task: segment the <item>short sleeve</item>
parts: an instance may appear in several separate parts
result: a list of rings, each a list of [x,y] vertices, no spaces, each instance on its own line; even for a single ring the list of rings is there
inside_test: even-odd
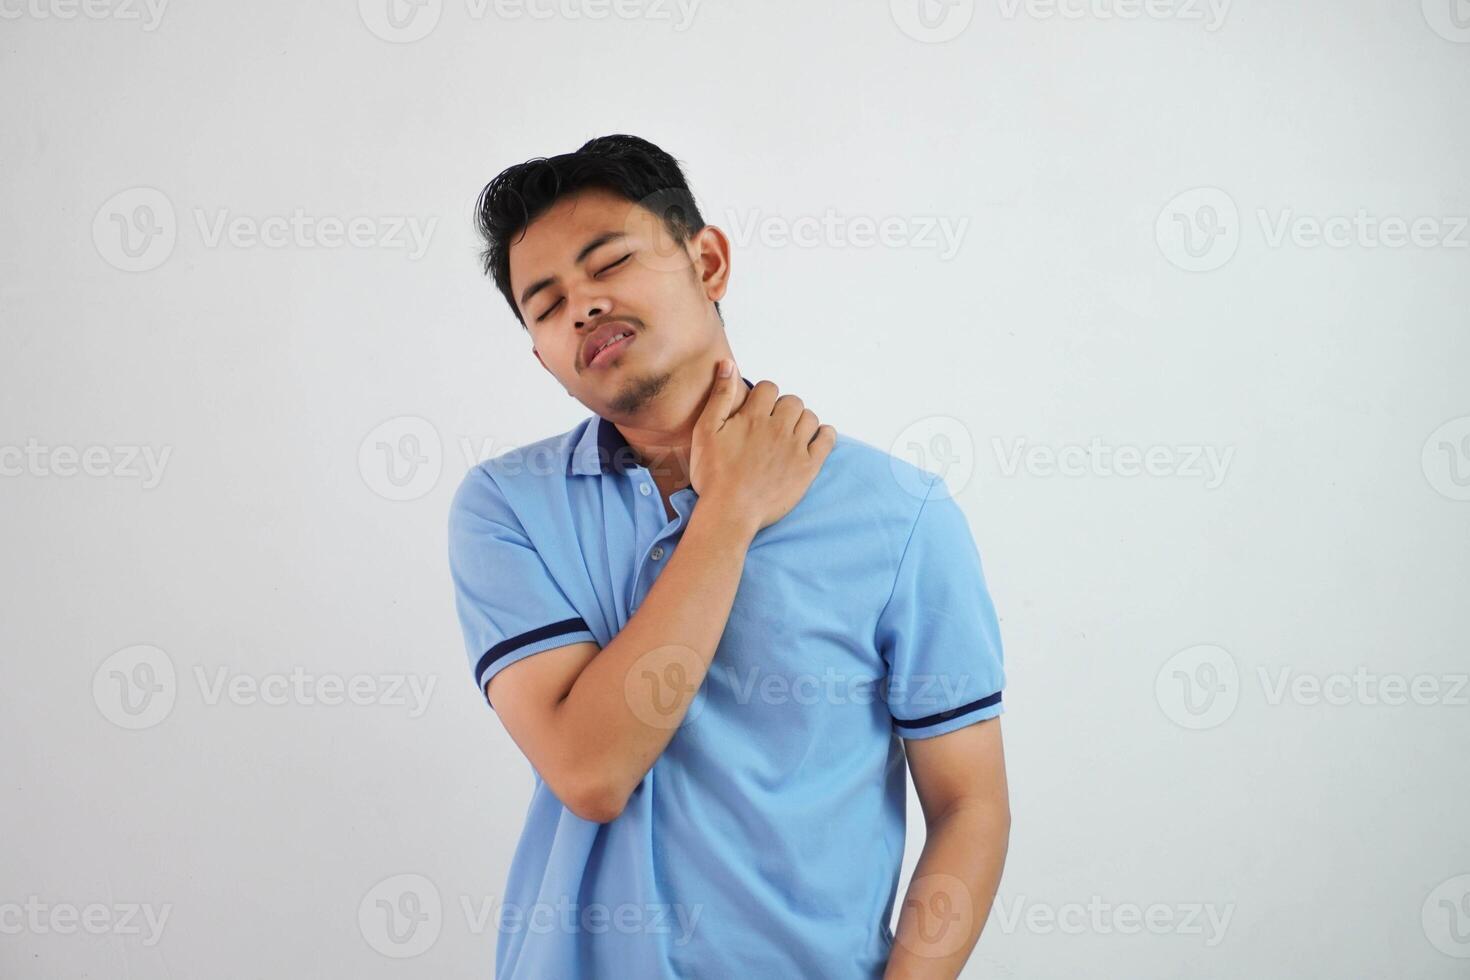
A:
[[[536,653],[595,637],[558,584],[491,475],[482,466],[471,469],[457,490],[450,511],[448,553],[457,611],[474,679],[482,693],[487,682],[499,671]]]
[[[905,738],[921,738],[939,735],[1002,714],[1003,652],[998,622],[969,524],[941,477],[935,476],[922,503],[898,566],[893,591],[878,620],[877,643],[887,667],[887,702],[895,733]]]

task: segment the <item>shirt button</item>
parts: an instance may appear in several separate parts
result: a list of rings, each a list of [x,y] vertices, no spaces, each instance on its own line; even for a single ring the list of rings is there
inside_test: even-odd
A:
[[[654,560],[658,560],[662,558],[664,554],[664,548],[661,546],[657,546],[651,550],[650,557]]]
[[[645,483],[640,485],[640,491],[642,495],[647,496],[651,493],[651,486]]]

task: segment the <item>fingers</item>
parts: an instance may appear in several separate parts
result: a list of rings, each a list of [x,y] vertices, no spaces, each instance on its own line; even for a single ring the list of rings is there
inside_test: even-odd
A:
[[[716,365],[716,375],[697,425],[708,430],[718,430],[730,415],[737,384],[743,384],[732,360],[723,357]],[[728,365],[729,375],[721,378],[720,373]]]
[[[819,462],[824,461],[834,447],[836,439],[836,433],[834,427],[829,424],[823,424],[817,430],[809,446],[809,453],[811,457]]]
[[[740,409],[740,414],[758,417],[771,415],[778,389],[776,385],[768,380],[761,380],[752,387]]]
[[[836,431],[831,425],[819,424],[819,419],[804,403],[800,397],[790,393],[778,395],[778,386],[767,380],[761,380],[751,388],[739,410],[739,414],[759,417],[768,415],[786,428],[813,459],[824,460],[836,443]],[[700,420],[700,424],[718,427],[730,416],[734,390],[733,380],[738,377],[738,371],[732,371],[732,378],[718,378]]]
[[[783,424],[788,431],[793,431],[805,407],[804,403],[797,395],[787,393],[778,397],[771,411],[772,418]]]
[[[804,409],[801,413],[794,428],[794,433],[800,446],[806,449],[819,427],[819,421],[815,413],[808,409]]]

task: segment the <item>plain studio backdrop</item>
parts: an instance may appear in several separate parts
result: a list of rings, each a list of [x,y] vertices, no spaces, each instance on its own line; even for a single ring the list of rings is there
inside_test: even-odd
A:
[[[9,978],[484,978],[493,964],[496,909],[533,782],[530,768],[474,687],[454,612],[445,551],[449,497],[474,461],[570,428],[587,415],[533,360],[528,339],[478,266],[471,205],[502,167],[620,131],[648,137],[683,162],[706,217],[733,239],[732,289],[722,306],[742,374],[795,392],[838,430],[942,472],[972,525],[1001,619],[1008,676],[1004,721],[1015,828],[1000,894],[965,977],[1461,977],[1470,966],[1470,664],[1470,340],[1470,8],[1445,0],[1272,3],[1261,0],[960,0],[946,4],[543,0],[214,4],[4,0],[0,337],[0,641],[0,975]],[[911,789],[904,889],[924,832]]]

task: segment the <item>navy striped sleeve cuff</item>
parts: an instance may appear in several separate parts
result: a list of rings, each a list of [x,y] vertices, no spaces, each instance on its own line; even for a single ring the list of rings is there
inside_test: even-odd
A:
[[[894,717],[893,724],[901,730],[914,731],[952,720],[999,704],[1002,700],[1002,692],[998,691],[987,696],[960,706],[913,720],[905,720]]]
[[[510,654],[528,645],[559,636],[586,632],[590,632],[585,620],[579,617],[574,617],[530,630],[504,640],[494,645],[479,658],[475,670],[475,678],[483,692],[486,673],[495,663]]]

